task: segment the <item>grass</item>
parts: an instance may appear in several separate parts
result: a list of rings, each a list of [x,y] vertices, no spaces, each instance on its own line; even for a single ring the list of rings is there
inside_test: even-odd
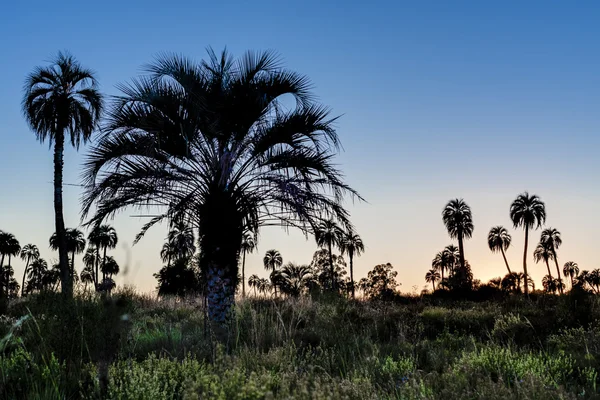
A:
[[[14,303],[0,322],[0,398],[65,399],[372,399],[565,399],[600,398],[597,390],[600,361],[600,303],[597,297],[543,296],[530,300],[514,297],[498,302],[460,302],[432,297],[406,298],[394,303],[354,302],[342,299],[246,300],[238,302],[228,342],[217,344],[205,328],[201,302],[193,299],[185,302],[155,300],[124,291],[105,299],[86,295],[65,303],[59,295],[39,295]]]

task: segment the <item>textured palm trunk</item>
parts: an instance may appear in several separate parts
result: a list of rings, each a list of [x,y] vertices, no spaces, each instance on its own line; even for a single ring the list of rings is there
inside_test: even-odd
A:
[[[562,278],[560,271],[559,265],[558,264],[556,251],[554,247],[554,245],[552,250],[557,271],[557,275],[559,280],[559,283],[562,283]],[[560,293],[563,294],[563,291],[562,284],[559,287]]]
[[[25,283],[26,275],[30,262],[30,256],[28,256],[27,259],[26,265],[24,270],[22,282],[22,286],[21,296],[22,298],[25,294]]]
[[[68,297],[72,297],[72,283],[70,277],[70,272],[69,268],[65,226],[63,214],[62,179],[63,174],[64,138],[62,132],[57,132],[55,137],[54,152],[54,198],[55,220],[55,228],[58,240],[59,262],[62,294]]]
[[[246,298],[244,297],[246,296],[245,289],[245,257],[246,253],[247,252],[243,251],[242,270],[242,297]]]
[[[353,252],[351,251],[349,252],[350,270],[351,285],[352,293],[352,299],[355,299],[355,290],[353,274]]]
[[[525,241],[523,258],[524,280],[524,291],[526,296],[530,295],[529,294],[528,282],[527,261],[528,236],[528,228],[526,225],[525,230]]]
[[[501,247],[501,252],[507,268],[509,274],[513,273],[511,271],[506,257],[505,254],[503,247]]]
[[[331,241],[332,240],[328,241],[329,259],[330,263],[331,281],[331,288],[334,293],[336,290],[336,284],[334,274],[333,256],[332,253],[332,245]]]

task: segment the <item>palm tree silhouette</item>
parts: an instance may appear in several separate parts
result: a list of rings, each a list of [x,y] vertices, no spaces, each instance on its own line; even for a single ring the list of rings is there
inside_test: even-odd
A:
[[[470,208],[463,199],[456,199],[448,201],[442,213],[443,221],[451,238],[456,238],[458,241],[460,266],[462,273],[464,273],[465,267],[464,245],[463,240],[466,238],[471,238],[474,228],[472,217],[472,213]]]
[[[263,265],[266,270],[271,272],[271,276],[274,290],[275,290],[275,295],[277,295],[277,286],[278,280],[276,279],[278,270],[281,266],[283,264],[283,260],[280,252],[274,249],[271,249],[266,252],[263,258]]]
[[[556,229],[552,228],[547,228],[542,231],[540,241],[546,243],[552,252],[554,261],[556,266],[558,279],[562,282],[562,279],[558,263],[556,250],[561,246],[562,242],[561,236],[560,232]],[[560,293],[563,294],[563,285],[557,285],[560,290]]]
[[[115,249],[118,242],[118,237],[115,229],[109,225],[99,225],[94,228],[88,237],[88,241],[93,244],[96,250],[96,285],[98,285],[98,266],[100,258],[99,253],[100,249],[103,248],[102,267],[103,270],[107,259],[107,249]],[[106,278],[103,272],[102,281]]]
[[[432,283],[433,287],[433,291],[435,292],[435,282],[440,280],[440,276],[439,271],[438,273],[436,269],[431,269],[426,273],[425,278],[426,282],[431,283]]]
[[[242,296],[244,297],[246,296],[245,289],[245,262],[246,254],[253,252],[256,246],[255,236],[250,233],[251,232],[247,232],[243,235],[241,248],[242,256]]]
[[[23,274],[22,284],[21,291],[21,296],[25,296],[25,281],[29,266],[32,260],[37,260],[40,256],[39,250],[37,246],[32,244],[26,244],[21,250],[20,254],[20,258],[26,262],[25,268]]]
[[[335,245],[339,245],[339,240],[342,231],[335,221],[331,220],[323,220],[315,229],[315,237],[317,245],[321,247],[327,247],[329,254],[329,262],[331,273],[331,285],[332,291],[336,291],[336,288],[334,276],[334,268],[332,248]]]
[[[94,245],[92,245],[87,248],[85,253],[83,257],[84,269],[90,270],[94,285],[96,286],[97,278],[97,273],[95,269],[98,264],[99,260],[98,253],[98,248]],[[88,241],[89,243],[89,238]]]
[[[579,268],[577,263],[572,261],[569,261],[565,263],[563,268],[563,272],[565,276],[570,277],[571,284],[571,288],[573,288],[574,283],[574,279],[579,273]]]
[[[300,296],[304,290],[308,287],[308,283],[312,278],[311,268],[307,265],[297,265],[290,262],[285,265],[281,270],[281,277],[280,282],[281,292],[294,297]]]
[[[528,238],[529,230],[535,228],[536,229],[540,228],[546,219],[545,205],[537,195],[529,195],[528,191],[517,196],[517,197],[510,206],[510,217],[515,228],[523,227],[525,231],[525,241],[523,259],[523,266],[525,283],[524,286],[526,295],[529,294],[527,264],[527,256]]]
[[[67,252],[71,254],[70,270],[75,271],[74,262],[76,254],[81,254],[85,250],[86,242],[83,232],[76,229],[70,228],[65,228],[65,234],[66,240]],[[55,232],[50,238],[49,242],[50,246],[53,250],[59,250],[59,242],[57,233]]]
[[[55,227],[58,237],[59,260],[62,290],[65,295],[72,296],[72,285],[69,268],[63,209],[62,188],[64,143],[68,133],[72,146],[79,150],[80,142],[87,143],[98,124],[103,107],[101,94],[97,89],[97,84],[92,72],[84,68],[69,54],[59,53],[50,66],[37,68],[27,77],[22,105],[24,115],[30,127],[35,133],[38,140],[42,143],[48,140],[50,145],[54,144],[54,193]]]
[[[460,259],[459,250],[457,246],[452,244],[445,247],[442,253],[442,264],[444,269],[454,274],[455,271]]]
[[[196,251],[195,240],[192,228],[182,221],[178,220],[173,223],[167,237],[167,242],[170,243],[176,255],[177,259],[192,257]]]
[[[548,275],[553,279],[549,266],[549,260],[553,259],[553,253],[549,247],[548,243],[544,242],[539,242],[534,251],[534,261],[537,263],[543,260],[547,267]]]
[[[432,260],[431,266],[433,270],[441,272],[441,280],[445,279],[444,278],[444,270],[446,269],[446,265],[444,262],[444,251],[441,251],[437,253],[436,254]]]
[[[28,271],[27,282],[27,293],[35,290],[40,291],[44,288],[44,278],[48,271],[48,265],[45,260],[40,258],[35,258],[31,263],[30,267]]]
[[[9,292],[10,275],[15,273],[14,272],[11,261],[11,257],[16,257],[20,254],[21,248],[20,244],[13,234],[0,231],[0,252],[1,256],[0,263],[0,273],[2,280],[0,283],[0,287],[5,289],[5,293],[0,293],[1,294],[5,294],[8,298]],[[8,256],[8,265],[4,265],[5,256]],[[1,289],[0,292],[4,292]]]
[[[488,246],[492,252],[496,252],[500,251],[502,255],[506,265],[509,275],[511,271],[505,255],[505,251],[507,250],[511,243],[511,236],[505,228],[501,226],[496,226],[490,229],[488,236]]]
[[[351,231],[344,232],[340,230],[338,241],[340,249],[342,255],[348,254],[350,265],[350,275],[351,293],[353,300],[355,297],[355,286],[353,274],[353,260],[354,256],[360,256],[365,250],[364,244],[362,240],[359,235]]]
[[[94,284],[95,280],[94,277],[94,273],[93,264],[91,264],[91,266],[86,264],[80,274],[80,277],[81,281],[84,285],[84,290],[87,291],[87,285],[90,284]],[[93,255],[93,250],[92,253]]]
[[[255,274],[254,274],[250,276],[248,282],[249,287],[254,289],[254,290],[255,298],[257,294],[256,292],[260,285],[260,278]]]
[[[83,216],[87,217],[93,205],[96,211],[88,223],[99,223],[119,209],[131,206],[153,204],[160,212],[146,224],[136,239],[141,238],[148,228],[172,215],[182,213],[194,223],[200,239],[201,269],[206,274],[209,318],[220,333],[231,312],[238,280],[239,254],[244,230],[256,232],[259,226],[278,224],[284,227],[295,227],[308,234],[323,215],[330,215],[347,228],[351,228],[348,213],[342,203],[345,195],[360,196],[344,182],[332,161],[340,145],[327,109],[315,103],[306,77],[284,69],[272,52],[250,53],[236,61],[225,51],[219,56],[209,49],[209,60],[199,63],[177,56],[163,56],[146,68],[148,77],[122,87],[124,94],[117,98],[107,120],[103,138],[94,146],[84,166],[86,187],[83,198]],[[297,101],[296,107],[288,111],[279,106],[282,95],[292,95]]]

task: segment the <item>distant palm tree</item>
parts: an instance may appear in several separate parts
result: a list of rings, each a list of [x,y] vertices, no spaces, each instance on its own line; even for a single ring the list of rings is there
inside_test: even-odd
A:
[[[177,220],[172,225],[167,237],[167,242],[170,243],[177,258],[178,259],[192,257],[196,250],[194,234],[192,228],[182,221]]]
[[[571,284],[571,288],[573,288],[574,283],[574,279],[579,273],[579,268],[577,263],[572,261],[569,261],[564,264],[563,271],[564,275],[570,277]]]
[[[340,249],[342,255],[348,254],[350,265],[350,277],[351,293],[353,300],[355,297],[355,284],[353,274],[353,260],[354,256],[360,256],[365,250],[364,244],[362,240],[359,235],[351,231],[346,231],[344,232],[340,230],[338,241]]]
[[[341,229],[334,220],[323,220],[315,229],[315,238],[318,246],[327,248],[329,252],[329,260],[331,276],[332,291],[336,291],[334,275],[334,268],[332,248],[335,245],[339,245],[338,239],[339,240],[341,233]]]
[[[543,277],[542,281],[542,285],[547,293],[555,293],[558,288],[556,284],[557,284],[557,280],[552,277],[551,275],[547,275]]]
[[[120,271],[120,268],[114,257],[110,256],[107,256],[105,261],[103,263],[103,267],[102,272],[103,276],[103,280],[105,279],[108,274],[108,279],[112,280],[113,276],[113,275],[117,275]]]
[[[440,280],[440,274],[435,269],[431,269],[426,273],[425,278],[426,282],[431,283],[432,283],[433,287],[433,291],[435,292],[435,282]]]
[[[40,256],[39,250],[37,246],[32,244],[27,244],[21,249],[20,256],[21,259],[26,261],[26,264],[23,275],[21,291],[21,296],[25,296],[25,280],[30,264],[32,260],[37,260]]]
[[[281,274],[280,285],[282,293],[284,293],[293,297],[298,297],[308,286],[309,282],[312,278],[311,268],[307,265],[297,265],[293,263],[287,263],[281,270]]]
[[[30,267],[28,271],[27,282],[27,293],[35,290],[40,291],[44,288],[44,277],[46,274],[48,269],[48,265],[45,260],[40,258],[35,258],[31,263]]]
[[[75,254],[80,254],[85,250],[86,242],[83,232],[76,229],[70,228],[66,228],[65,231],[67,251],[71,254],[71,261],[70,266],[71,270],[75,270],[74,264]],[[58,236],[55,231],[50,238],[50,247],[54,250],[59,250],[59,243]]]
[[[444,278],[444,271],[446,268],[446,266],[444,262],[444,253],[445,252],[441,251],[437,253],[436,254],[432,260],[431,266],[432,270],[439,271],[441,274],[441,280],[445,279]]]
[[[473,233],[474,228],[471,209],[463,199],[453,199],[447,203],[442,213],[443,221],[451,238],[455,238],[458,240],[459,254],[459,260],[461,269],[463,272],[465,268],[464,239],[467,238],[471,238]]]
[[[456,270],[457,265],[459,265],[460,256],[459,253],[459,248],[453,244],[446,246],[442,252],[442,261],[443,269],[447,270],[453,274]]]
[[[523,194],[518,195],[511,205],[510,210],[510,217],[515,228],[519,227],[523,227],[525,231],[525,243],[523,257],[523,266],[525,283],[524,287],[526,296],[529,292],[527,265],[527,256],[528,238],[529,230],[535,228],[535,229],[540,228],[546,219],[545,205],[537,195],[531,195],[527,192],[521,193]]]
[[[558,279],[562,282],[562,279],[558,262],[556,250],[561,246],[562,242],[561,236],[560,232],[556,229],[552,228],[547,228],[542,231],[540,241],[547,243],[548,247],[551,249],[556,266]],[[561,294],[563,293],[563,285],[557,285],[560,290]]]
[[[16,257],[20,254],[21,248],[20,244],[13,234],[0,231],[0,252],[1,256],[0,263],[0,274],[2,278],[2,282],[0,282],[0,287],[5,288],[5,293],[0,293],[0,295],[5,294],[8,298],[11,272],[14,274],[12,266],[11,258]],[[8,256],[8,265],[4,265],[5,256]]]
[[[68,296],[72,296],[72,284],[70,275],[63,209],[62,188],[64,141],[69,134],[72,146],[78,149],[81,142],[87,143],[99,122],[103,106],[102,97],[97,88],[97,84],[92,71],[83,68],[71,55],[60,53],[50,66],[37,68],[27,77],[22,105],[24,115],[29,125],[36,135],[38,140],[43,143],[47,140],[54,145],[54,193],[55,227],[58,237],[62,292]]]
[[[80,275],[81,282],[85,285],[83,290],[87,291],[87,288],[88,284],[94,284],[95,280],[94,278],[94,274],[93,263],[92,266],[86,265],[84,267]]]
[[[264,267],[267,271],[271,271],[271,278],[275,292],[275,295],[277,295],[277,271],[281,266],[283,264],[283,260],[280,252],[274,249],[271,249],[266,252],[263,258],[263,263]]]
[[[249,232],[246,232],[243,237],[241,246],[242,258],[242,296],[244,297],[246,296],[245,289],[245,258],[247,253],[253,252],[256,246],[255,236]]]
[[[544,242],[540,242],[537,246],[534,251],[534,261],[537,263],[543,260],[547,266],[548,276],[553,279],[549,266],[549,260],[553,259],[554,256],[553,253],[549,247],[548,243]]]
[[[108,225],[98,225],[90,234],[91,238],[89,237],[90,242],[93,243],[97,250],[97,257],[99,257],[99,249],[102,248],[103,250],[102,265],[103,270],[107,259],[107,249],[114,249],[118,242],[118,238],[117,234],[115,230],[112,226]],[[99,258],[97,258],[96,271],[96,278],[98,281],[98,262]],[[102,280],[104,280],[105,276],[103,272]]]
[[[488,246],[492,252],[501,252],[507,268],[509,275],[511,271],[505,255],[505,250],[507,250],[511,243],[511,236],[505,228],[501,226],[496,226],[490,229],[488,236]]]
[[[258,288],[259,292],[265,294],[270,291],[272,287],[271,283],[267,279],[263,278],[261,278],[259,282]]]
[[[254,274],[250,276],[248,282],[249,287],[254,289],[254,291],[255,297],[257,293],[256,292],[258,289],[260,285],[260,278],[255,274]]]
[[[94,245],[92,245],[87,248],[85,253],[83,257],[84,268],[91,270],[92,277],[94,281],[94,285],[96,285],[97,280],[95,267],[98,265],[99,259],[98,252],[98,248]]]

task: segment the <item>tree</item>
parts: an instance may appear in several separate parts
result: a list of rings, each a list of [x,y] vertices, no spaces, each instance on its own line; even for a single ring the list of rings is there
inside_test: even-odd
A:
[[[313,254],[313,258],[310,265],[311,270],[316,282],[321,290],[328,291],[332,291],[332,285],[339,289],[345,290],[346,263],[342,255],[330,254],[327,249],[320,249]],[[331,264],[331,260],[333,260],[333,274],[332,276]]]
[[[315,229],[315,237],[317,245],[323,248],[327,247],[329,254],[329,262],[331,277],[333,278],[334,274],[333,269],[334,271],[333,256],[332,249],[334,245],[339,247],[339,239],[342,233],[341,229],[334,220],[331,219],[327,220],[321,221]],[[332,280],[331,285],[331,290],[336,291],[335,281]]]
[[[196,251],[195,240],[192,228],[180,220],[175,220],[170,229],[167,237],[167,241],[170,245],[173,253],[177,259],[182,258],[191,258]]]
[[[562,243],[561,234],[557,229],[551,228],[547,228],[542,231],[540,241],[546,243],[552,252],[554,261],[556,266],[558,279],[562,282],[562,279],[558,263],[556,250],[559,248]],[[563,293],[563,289],[564,285],[558,285],[561,294]]]
[[[263,263],[265,270],[270,271],[270,277],[273,289],[275,290],[275,295],[277,295],[278,270],[284,262],[281,255],[276,249],[271,249],[266,252],[263,258]]]
[[[51,291],[55,291],[59,282],[61,281],[61,275],[60,264],[54,264],[51,269],[46,270],[42,279],[42,286],[43,290]]]
[[[488,246],[492,252],[501,252],[502,255],[509,274],[511,273],[511,271],[506,257],[505,252],[511,244],[511,236],[508,232],[507,229],[501,226],[494,226],[490,231],[488,235]]]
[[[242,242],[241,248],[242,256],[242,296],[245,297],[245,262],[246,254],[253,252],[256,247],[256,243],[255,236],[250,233],[251,232],[246,232],[243,237]]]
[[[67,253],[71,255],[70,269],[74,271],[75,270],[74,263],[75,255],[81,253],[85,250],[86,242],[83,232],[76,229],[70,228],[66,228],[65,231]],[[60,245],[57,233],[56,232],[51,235],[49,242],[50,246],[53,250],[59,250],[59,245]]]
[[[393,266],[389,263],[376,265],[368,274],[366,280],[363,284],[365,287],[365,293],[368,297],[386,299],[394,294],[398,285],[399,285],[395,279],[398,273],[393,270]]]
[[[94,284],[95,280],[94,275],[93,263],[92,266],[88,265],[85,265],[80,275],[80,279],[81,281],[84,285],[84,290],[88,291],[87,290],[87,285],[90,284]],[[92,253],[93,255],[93,250]]]
[[[445,247],[442,253],[442,262],[443,268],[449,271],[453,274],[456,272],[456,268],[460,263],[460,259],[459,248],[452,244]]]
[[[471,209],[463,199],[456,199],[448,201],[442,213],[442,218],[450,237],[458,240],[459,254],[459,259],[461,271],[464,275],[465,264],[464,245],[464,239],[473,237],[472,236],[474,228]]]
[[[103,275],[103,280],[105,279],[108,274],[109,279],[113,279],[113,275],[117,275],[120,271],[120,268],[114,257],[110,256],[107,256],[105,260],[103,262],[102,271],[101,271]]]
[[[254,289],[255,293],[255,297],[257,293],[256,293],[260,285],[260,278],[255,274],[254,274],[250,276],[248,282],[249,287]]]
[[[426,282],[431,283],[433,287],[433,291],[435,291],[435,282],[440,280],[440,276],[439,272],[435,269],[431,269],[426,273],[425,278]]]
[[[98,267],[99,253],[100,249],[103,249],[102,266],[103,270],[107,260],[107,249],[115,249],[118,242],[118,237],[116,231],[113,226],[107,225],[99,225],[93,229],[88,240],[93,243],[95,247],[97,252],[96,257],[97,257],[96,272],[96,279],[98,279]],[[102,280],[106,279],[103,272]]]
[[[548,275],[552,279],[552,275],[550,271],[549,262],[554,257],[553,253],[549,247],[549,244],[546,242],[539,242],[534,251],[534,261],[537,263],[543,260],[547,267]]]
[[[571,284],[571,288],[573,288],[574,284],[574,279],[579,273],[579,268],[577,263],[572,261],[569,261],[565,263],[563,268],[563,272],[565,276],[570,277]]]
[[[22,260],[27,261],[24,269],[21,290],[21,296],[25,296],[25,281],[28,270],[32,260],[34,261],[39,259],[40,255],[39,250],[37,246],[32,244],[27,244],[21,249],[20,256]]]
[[[354,256],[360,256],[365,250],[364,244],[362,240],[359,235],[351,231],[344,232],[340,230],[338,241],[339,247],[342,255],[348,255],[349,259],[350,267],[350,281],[352,298],[355,299],[355,287],[353,271],[353,260]]]
[[[314,103],[307,77],[282,69],[274,53],[249,53],[236,61],[225,51],[219,57],[210,50],[210,59],[199,64],[179,56],[163,56],[146,69],[149,76],[122,87],[123,95],[117,98],[107,120],[104,137],[96,144],[85,164],[86,187],[82,211],[86,217],[94,204],[96,212],[88,222],[95,225],[124,207],[152,204],[160,213],[146,224],[136,239],[141,238],[150,227],[170,216],[181,213],[198,231],[202,269],[207,276],[208,312],[214,327],[223,332],[231,311],[238,280],[238,266],[242,237],[245,230],[256,232],[259,226],[276,224],[300,229],[307,235],[323,215],[331,215],[347,228],[351,228],[348,212],[341,203],[346,195],[361,197],[344,182],[332,161],[339,147],[338,137],[327,109]],[[279,106],[282,94],[296,97],[297,105],[289,111]]]
[[[44,289],[44,278],[48,271],[48,265],[45,260],[40,258],[36,258],[31,264],[28,271],[27,282],[27,288],[26,292],[29,293],[33,291],[40,291]]]
[[[87,143],[98,124],[103,107],[102,97],[97,88],[97,83],[92,72],[84,68],[69,54],[59,53],[51,65],[37,68],[27,77],[22,105],[24,116],[40,143],[47,141],[54,146],[54,192],[55,230],[58,236],[59,260],[62,290],[65,295],[72,296],[72,284],[69,270],[67,245],[63,210],[62,187],[64,142],[68,134],[72,146],[79,150],[80,142]]]
[[[293,297],[299,297],[309,286],[310,281],[313,279],[310,266],[306,265],[297,265],[290,262],[283,266],[281,270],[281,277],[280,284],[281,292]]]
[[[181,257],[174,260],[172,265],[163,266],[158,273],[154,274],[154,276],[158,282],[157,290],[159,296],[176,296],[183,298],[186,296],[197,292],[199,287],[197,275],[193,268],[190,267],[190,258]]]
[[[15,286],[12,282],[14,273],[11,261],[12,257],[16,257],[20,255],[21,248],[20,244],[13,234],[0,231],[0,274],[2,278],[1,284],[2,288],[0,291],[0,296],[4,296],[9,297]],[[8,263],[5,267],[4,262],[6,256],[8,256]],[[18,289],[18,284],[15,285]]]
[[[85,253],[83,257],[84,269],[87,269],[91,271],[91,273],[94,285],[97,286],[98,279],[97,276],[98,272],[95,268],[99,265],[99,257],[98,253],[100,248],[94,244],[90,243],[93,246],[88,246]]]
[[[515,229],[522,226],[525,231],[525,241],[523,257],[523,267],[525,283],[524,285],[525,293],[527,296],[529,292],[527,264],[527,256],[528,238],[529,230],[534,228],[536,229],[540,228],[546,219],[545,205],[537,195],[530,195],[527,191],[517,196],[517,197],[510,206],[510,217]]]
[[[444,278],[444,271],[446,268],[446,266],[443,260],[444,260],[444,253],[445,252],[441,251],[437,253],[436,254],[432,260],[431,264],[432,270],[439,271],[441,274],[441,280],[445,279]]]

